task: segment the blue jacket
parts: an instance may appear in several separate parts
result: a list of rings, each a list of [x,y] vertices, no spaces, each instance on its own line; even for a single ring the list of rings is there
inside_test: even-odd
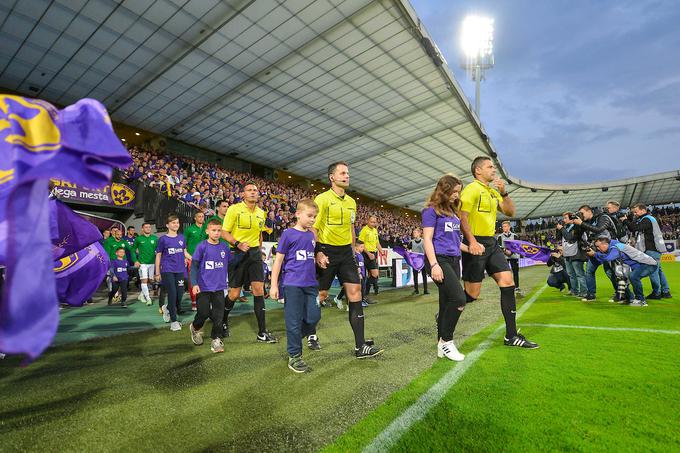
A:
[[[601,262],[608,262],[620,259],[633,269],[641,264],[653,265],[656,266],[657,262],[651,257],[633,247],[615,240],[611,240],[607,253],[603,253],[598,251],[594,254],[596,259]]]

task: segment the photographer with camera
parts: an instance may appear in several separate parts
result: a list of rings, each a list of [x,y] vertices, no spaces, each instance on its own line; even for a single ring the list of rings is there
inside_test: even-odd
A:
[[[606,212],[613,224],[616,235],[611,238],[616,239],[623,243],[628,243],[628,231],[620,219],[624,214],[620,212],[620,205],[617,201],[609,200],[606,205]]]
[[[580,298],[586,298],[587,294],[587,289],[584,265],[588,258],[584,251],[578,243],[584,241],[584,234],[580,227],[573,224],[578,215],[571,212],[564,212],[562,220],[556,225],[557,233],[557,240],[561,239],[562,247],[562,251],[565,261],[565,268],[570,280],[571,290],[571,294]]]
[[[600,237],[605,237],[609,239],[616,239],[617,235],[616,228],[611,218],[608,214],[602,213],[594,214],[592,208],[588,205],[582,205],[578,211],[578,215],[573,221],[575,225],[579,226],[586,235],[587,241],[580,245],[590,258],[586,264],[586,275],[587,295],[581,300],[586,301],[593,301],[596,297],[596,281],[595,274],[599,266],[602,265],[606,274],[612,283],[615,293],[610,301],[619,301],[620,297],[616,293],[617,284],[611,267],[608,262],[601,262],[594,258],[594,251],[592,245],[593,241]]]
[[[620,217],[621,220],[634,236],[635,240],[635,248],[653,258],[657,262],[658,266],[657,271],[651,274],[650,278],[652,286],[652,293],[646,297],[648,299],[657,300],[663,298],[672,298],[667,279],[661,267],[661,255],[665,250],[665,244],[660,226],[658,222],[649,212],[646,205],[639,203],[630,208],[634,218],[629,215]]]
[[[568,274],[566,271],[566,262],[563,256],[563,251],[562,247],[558,247],[558,249],[551,252],[550,257],[547,262],[547,266],[552,266],[547,281],[548,286],[556,288],[560,291],[563,291],[565,284],[571,292],[572,288]]]
[[[614,263],[619,262],[621,266],[626,265],[630,267],[630,273],[622,272],[618,279],[623,280],[627,277],[630,281],[630,283],[633,288],[634,298],[630,303],[631,306],[648,306],[644,295],[641,279],[652,274],[658,267],[657,262],[651,257],[633,247],[607,237],[600,237],[594,240],[596,251],[593,257],[600,262],[610,264],[610,267]],[[624,281],[621,287],[627,287],[627,283]],[[624,303],[623,298],[619,298],[619,303]]]

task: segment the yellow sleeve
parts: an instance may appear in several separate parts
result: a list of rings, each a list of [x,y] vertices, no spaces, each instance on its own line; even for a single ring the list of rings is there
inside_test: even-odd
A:
[[[317,205],[319,209],[313,228],[317,230],[317,232],[325,226],[326,210],[327,206],[324,198],[319,195],[314,200]]]
[[[463,189],[460,196],[461,206],[461,210],[470,213],[474,208],[477,204],[479,200],[479,195],[476,189],[473,185],[469,185]]]
[[[223,224],[222,229],[230,233],[232,232],[237,218],[237,212],[235,205],[229,207],[225,216]]]
[[[367,226],[364,226],[360,231],[358,239],[365,243],[366,243],[368,233],[367,230]]]

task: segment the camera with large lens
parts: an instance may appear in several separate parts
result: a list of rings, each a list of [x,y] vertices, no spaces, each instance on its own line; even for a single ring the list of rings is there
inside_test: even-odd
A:
[[[629,277],[631,269],[628,265],[618,260],[613,262],[613,269],[615,277],[616,283],[616,293],[620,301],[626,299],[626,292],[629,282]]]

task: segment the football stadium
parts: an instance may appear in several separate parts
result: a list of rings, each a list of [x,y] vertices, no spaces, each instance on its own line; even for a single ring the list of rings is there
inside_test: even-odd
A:
[[[680,168],[677,152],[678,63],[668,61],[668,50],[680,41],[678,7],[669,2],[554,3],[394,0],[2,0],[0,12],[0,451],[232,451],[237,452],[680,451]]]

